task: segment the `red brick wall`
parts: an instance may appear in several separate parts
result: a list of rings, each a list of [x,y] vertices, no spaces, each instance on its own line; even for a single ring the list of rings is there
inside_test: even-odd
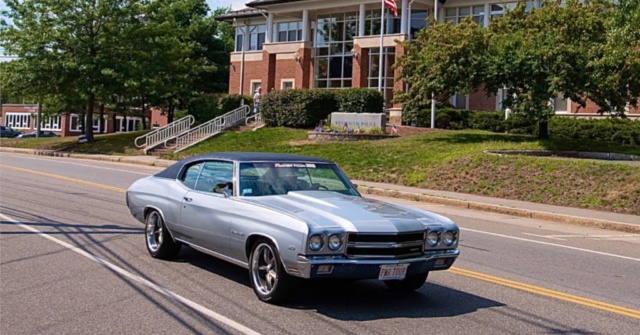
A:
[[[296,80],[295,87],[297,88],[308,89],[313,87],[312,79],[313,77],[313,67],[310,67],[311,63],[311,56],[312,50],[309,48],[302,48],[297,51],[301,58],[300,59],[299,64],[296,64],[296,74],[295,78]]]
[[[297,75],[302,73],[301,69],[301,65],[294,59],[283,59],[281,60],[276,60],[275,71],[275,89],[280,91],[281,87],[281,83],[282,79],[295,79],[295,88],[300,88],[302,81],[302,76]]]
[[[582,108],[579,104],[572,102],[571,103],[571,113],[597,113],[599,109],[598,105],[589,99],[586,104],[586,107]]]
[[[156,108],[152,108],[151,111],[150,124],[150,128],[154,126],[153,125],[157,124],[160,127],[166,126],[168,123],[168,118],[167,114],[163,115],[163,113],[160,109]]]
[[[469,95],[469,110],[490,111],[496,111],[496,95],[491,94],[488,98],[484,90],[484,85],[476,92],[471,92]]]
[[[395,51],[396,49],[395,57],[396,62],[400,56],[405,54],[405,52],[404,47],[400,44],[396,44]],[[394,84],[394,91],[399,90],[404,90],[404,82],[402,81],[395,81]],[[402,67],[397,67],[394,72],[394,78],[398,78],[402,69]],[[395,108],[401,108],[403,104],[399,103],[394,103],[393,106]],[[394,92],[394,96],[395,98],[395,94]]]
[[[357,59],[353,58],[352,81],[352,87],[357,88],[364,88],[368,87],[368,81],[369,59],[369,49],[362,48],[358,45],[354,45],[355,54],[359,55]]]
[[[266,91],[265,80],[263,77],[264,67],[263,61],[245,61],[244,70],[243,94],[253,96],[254,92],[250,92],[251,88],[251,80],[262,80],[263,92]],[[241,62],[232,62],[232,66],[230,68],[230,75],[229,94],[240,94],[240,76]]]

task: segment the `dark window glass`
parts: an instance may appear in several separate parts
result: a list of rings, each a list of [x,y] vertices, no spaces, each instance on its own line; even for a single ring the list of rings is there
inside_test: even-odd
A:
[[[351,78],[352,76],[352,57],[345,57],[344,60],[344,78]]]
[[[285,42],[287,37],[287,32],[285,31],[280,31],[279,34],[279,42]]]
[[[330,57],[329,66],[329,78],[342,78],[342,57]]]
[[[233,163],[227,162],[206,162],[203,167],[197,182],[195,189],[204,192],[214,192],[216,185],[221,184],[228,184],[227,189],[232,190],[233,170]]]
[[[180,180],[189,188],[194,189],[199,175],[202,169],[203,163],[199,163],[197,164],[191,165],[191,166],[187,168],[187,169]]]

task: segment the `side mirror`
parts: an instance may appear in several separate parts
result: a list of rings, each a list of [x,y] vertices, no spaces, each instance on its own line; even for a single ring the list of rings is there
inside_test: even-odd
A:
[[[226,198],[230,196],[231,190],[229,187],[229,184],[231,183],[219,183],[218,185],[217,183],[213,191],[215,193],[223,194],[225,197]]]

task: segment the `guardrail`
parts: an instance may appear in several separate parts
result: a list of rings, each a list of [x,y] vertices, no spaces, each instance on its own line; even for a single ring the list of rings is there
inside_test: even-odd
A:
[[[175,138],[175,144],[171,147],[167,143],[170,139],[165,140],[165,146],[178,152],[207,139],[219,133],[228,128],[232,127],[245,120],[251,109],[247,104],[234,110],[200,125]]]
[[[154,130],[144,135],[137,137],[134,142],[135,146],[139,148],[143,148],[147,149],[153,146],[163,143],[176,136],[189,130],[191,126],[195,123],[195,119],[192,115],[188,115],[165,126]],[[139,144],[138,142],[144,139],[144,144]]]
[[[254,131],[265,126],[266,125],[263,120],[261,116],[261,113],[259,113],[251,116],[247,117],[245,121],[245,125],[249,125],[248,124],[251,119],[254,119],[255,123],[254,122],[253,129]]]

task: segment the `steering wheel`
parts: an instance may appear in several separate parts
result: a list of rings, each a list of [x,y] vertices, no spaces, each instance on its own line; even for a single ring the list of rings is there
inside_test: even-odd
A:
[[[315,183],[312,185],[312,189],[315,190],[321,190],[319,189],[328,190],[326,191],[330,190],[325,186],[318,184],[320,183]]]

